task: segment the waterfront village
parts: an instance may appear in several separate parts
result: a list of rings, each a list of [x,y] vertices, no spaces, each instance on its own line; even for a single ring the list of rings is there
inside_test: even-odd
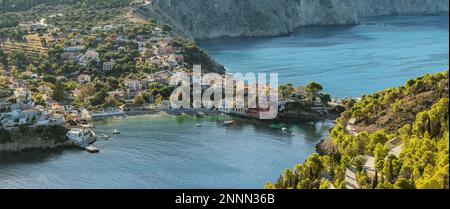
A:
[[[168,100],[171,93],[177,86],[169,84],[170,78],[179,71],[191,76],[194,65],[201,64],[205,72],[214,72],[225,73],[208,56],[192,42],[178,37],[171,32],[170,26],[157,24],[151,21],[144,22],[134,21],[113,22],[95,25],[91,24],[76,28],[58,25],[65,18],[64,14],[54,14],[46,18],[21,24],[17,26],[23,34],[18,37],[1,37],[0,46],[0,129],[11,131],[24,127],[34,128],[41,126],[63,126],[69,129],[68,135],[83,136],[79,141],[84,140],[84,133],[95,136],[89,129],[89,121],[97,118],[142,113],[152,113],[160,111],[173,111]],[[311,83],[307,86],[295,88],[292,84],[280,85],[279,90],[279,108],[280,116],[291,117],[308,117],[312,115],[327,116],[331,108],[335,112],[342,102],[322,93],[323,87],[316,83]],[[224,106],[213,111],[253,118],[259,118],[259,108],[247,109]],[[210,86],[202,86],[203,91]]]

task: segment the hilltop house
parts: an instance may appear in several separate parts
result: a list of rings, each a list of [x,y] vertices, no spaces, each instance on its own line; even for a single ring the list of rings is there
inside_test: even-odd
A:
[[[111,71],[113,68],[113,62],[107,62],[103,63],[103,71]]]
[[[124,35],[121,35],[117,37],[117,41],[122,42],[129,42],[129,40],[128,36]]]
[[[9,102],[0,100],[0,113],[5,112],[9,112],[11,109],[12,104]]]
[[[109,31],[116,28],[115,26],[111,25],[105,25],[103,28],[104,31]]]
[[[163,35],[163,32],[161,28],[157,27],[155,27],[152,32],[153,37],[154,36],[158,36],[158,37]]]
[[[146,44],[148,44],[144,41],[140,41],[134,40],[134,44],[135,42],[138,46],[138,51],[144,51],[146,48]]]
[[[159,48],[157,48],[158,52],[157,51],[158,55],[165,56],[170,55],[174,51],[173,47],[167,44],[160,44]]]
[[[170,56],[168,57],[166,62],[172,67],[175,67],[179,65],[178,61],[175,55],[174,54],[170,54],[172,55],[168,55]]]
[[[101,27],[97,26],[96,27],[92,27],[91,30],[91,32],[97,32],[101,30]]]
[[[43,115],[42,115],[36,123],[37,126],[41,126],[56,125],[63,125],[65,121],[64,119],[64,115],[62,114],[48,113]]]
[[[82,50],[86,47],[83,46],[68,46],[70,47],[65,47],[63,50],[66,52],[74,52]]]
[[[83,84],[86,83],[90,82],[91,81],[91,77],[90,76],[85,74],[82,74],[78,76],[79,83]]]
[[[27,121],[25,122],[30,124],[34,122],[41,116],[42,112],[40,110],[32,108],[30,108],[22,111],[20,115],[21,120],[23,120]]]
[[[162,63],[160,58],[158,57],[153,57],[146,60],[146,61],[155,66],[159,68],[160,68]]]
[[[14,95],[17,103],[20,104],[27,104],[31,106],[34,106],[32,99],[32,96],[31,91],[28,90],[24,88],[18,88],[14,91]]]
[[[125,52],[126,50],[126,48],[124,47],[118,47],[118,52]]]
[[[55,103],[51,105],[50,110],[52,113],[59,114],[64,114],[65,112],[65,107],[56,103]]]
[[[82,65],[87,65],[89,61],[94,60],[92,61],[99,62],[99,53],[96,53],[98,52],[92,50],[88,50],[86,53],[79,58],[79,64]]]
[[[67,52],[63,52],[61,55],[61,59],[66,60],[76,60],[78,58],[78,54],[74,52],[72,52],[66,51]]]
[[[124,84],[127,89],[136,91],[140,89],[141,89],[141,82],[138,80],[130,79],[126,79],[124,82]]]
[[[17,109],[13,110],[10,112],[5,116],[3,118],[1,122],[6,127],[11,127],[21,125],[31,125],[41,116],[42,112],[36,109],[30,108],[22,111],[21,109]]]
[[[111,33],[109,36],[109,38],[113,41],[117,41],[119,36],[117,36],[119,35],[115,33]]]

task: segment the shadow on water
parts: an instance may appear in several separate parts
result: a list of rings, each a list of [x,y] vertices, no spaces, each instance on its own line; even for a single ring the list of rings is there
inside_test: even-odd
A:
[[[44,149],[30,149],[19,152],[5,153],[0,153],[0,166],[6,166],[14,164],[28,164],[43,163],[51,159],[57,158],[62,155],[68,152],[81,152],[81,150],[72,146],[71,148],[66,148]]]
[[[361,19],[364,25],[378,25],[378,23],[383,22],[383,24],[388,26],[405,27],[415,27],[419,26],[424,27],[435,27],[448,30],[449,26],[448,15],[420,15],[420,18],[413,18],[416,16],[394,16],[372,17],[367,17]],[[440,17],[448,17],[446,18],[442,18]]]
[[[228,126],[224,126],[224,128],[230,131],[237,132],[237,133],[244,132],[250,127],[258,134],[273,136],[273,138],[282,141],[286,139],[294,139],[297,135],[301,135],[303,139],[312,142],[314,142],[322,139],[324,132],[327,132],[332,126],[331,122],[326,120],[306,121],[298,121],[294,120],[288,121],[270,121],[249,119],[237,117],[233,117],[235,124]],[[287,128],[289,131],[283,131],[282,128]]]
[[[290,47],[317,47],[334,45],[343,43],[340,41],[336,41],[336,38],[342,39],[342,38],[355,40],[360,39],[365,40],[370,39],[350,32],[358,26],[354,25],[348,26],[315,26],[301,27],[297,29],[292,33],[283,36],[265,37],[249,37],[227,38],[223,38],[207,40],[200,42],[200,46],[205,49],[212,52],[226,50],[244,50],[242,49],[250,50],[258,48],[270,48],[274,46],[287,45]]]

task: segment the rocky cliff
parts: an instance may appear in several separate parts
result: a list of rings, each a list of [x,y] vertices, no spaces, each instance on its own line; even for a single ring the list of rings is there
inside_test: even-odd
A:
[[[352,0],[352,4],[355,11],[359,16],[369,16],[392,15],[419,15],[423,14],[427,15],[432,14],[448,14],[449,8],[449,0]]]
[[[61,147],[74,147],[75,145],[66,137],[67,129],[61,126],[49,126],[47,127],[41,126],[36,128],[23,127],[16,130],[7,130],[0,128],[0,153],[5,152],[19,152],[23,150],[32,149],[51,149]]]
[[[415,14],[435,14],[448,13],[448,0],[153,0],[151,4],[146,5],[137,10],[138,14],[154,18],[173,26],[175,30],[186,37],[198,39],[205,39],[223,37],[252,36],[270,36],[286,34],[292,32],[298,27],[314,25],[337,25],[358,24],[360,16]]]

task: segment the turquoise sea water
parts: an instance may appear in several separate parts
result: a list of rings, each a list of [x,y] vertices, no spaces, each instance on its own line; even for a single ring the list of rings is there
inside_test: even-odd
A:
[[[254,122],[240,122],[234,126],[224,127],[216,122],[226,119],[221,116],[198,118],[190,116],[169,116],[156,115],[129,117],[125,119],[113,119],[96,123],[96,132],[110,134],[115,127],[123,133],[119,136],[113,136],[109,141],[98,141],[94,145],[102,150],[97,154],[90,154],[77,150],[59,150],[39,152],[31,151],[18,154],[0,154],[0,188],[263,188],[266,181],[275,181],[283,169],[304,161],[307,156],[314,152],[314,145],[324,137],[332,124],[327,121],[319,121],[315,123],[298,123],[285,124]],[[430,72],[444,71],[448,66],[448,17],[426,16],[424,17],[389,17],[366,20],[361,26],[337,27],[319,27],[303,28],[291,36],[283,37],[246,39],[248,38],[215,40],[201,43],[219,62],[224,64],[233,72],[252,72],[256,67],[270,71],[274,69],[280,73],[280,82],[292,82],[299,85],[312,80],[320,82],[325,86],[326,91],[340,97],[367,94],[387,87],[400,85],[409,79]],[[288,127],[293,131],[294,136],[283,134],[281,127]],[[195,127],[196,123],[202,123],[203,127]]]
[[[254,122],[241,122],[233,126],[224,126],[217,122],[225,119],[226,116],[212,116],[201,118],[190,116],[135,116],[124,119],[114,119],[97,123],[96,133],[111,133],[112,129],[117,128],[123,133],[119,136],[113,136],[107,141],[97,141],[94,146],[102,150],[97,154],[90,154],[77,150],[44,152],[37,154],[32,151],[20,154],[0,155],[0,188],[190,188],[263,188],[266,181],[274,181],[281,173],[284,168],[291,167],[313,153],[313,147],[331,126],[329,122],[283,124]],[[288,127],[293,131],[294,136],[282,132],[281,127]],[[204,125],[196,128],[197,122]]]
[[[288,37],[216,39],[199,43],[208,53],[231,72],[274,72],[279,73],[279,83],[292,83],[296,85],[303,85],[311,81],[320,82],[324,87],[326,92],[338,97],[356,97],[391,87],[402,85],[408,80],[428,73],[439,72],[448,69],[449,63],[449,27],[448,16],[404,16],[400,17],[381,17],[365,19],[361,25],[351,26],[311,27],[302,28]]]

